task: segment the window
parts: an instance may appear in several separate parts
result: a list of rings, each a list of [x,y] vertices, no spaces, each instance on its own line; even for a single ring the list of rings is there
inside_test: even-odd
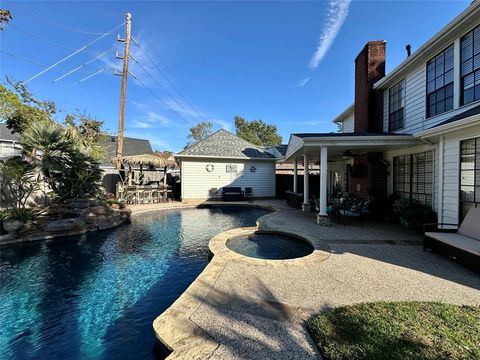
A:
[[[453,109],[453,95],[454,65],[454,53],[453,44],[446,49],[434,58],[427,62],[427,117],[431,117]]]
[[[461,38],[461,102],[463,104],[467,104],[475,101],[480,100],[480,26],[477,27]]]
[[[433,204],[433,152],[431,151],[395,157],[393,160],[394,182],[394,191],[404,198],[415,200],[425,205],[432,206]]]
[[[460,221],[464,218],[470,208],[476,207],[480,207],[480,137],[462,141],[461,140],[460,147]]]
[[[389,131],[394,131],[403,128],[404,124],[404,116],[405,94],[405,80],[403,80],[393,86],[389,90]]]

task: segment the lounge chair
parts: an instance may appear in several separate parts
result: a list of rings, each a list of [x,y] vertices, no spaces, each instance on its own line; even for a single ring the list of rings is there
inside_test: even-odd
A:
[[[480,274],[480,208],[472,208],[467,214],[460,226],[453,224],[424,224],[424,249],[430,249]],[[450,228],[443,228],[447,226]]]

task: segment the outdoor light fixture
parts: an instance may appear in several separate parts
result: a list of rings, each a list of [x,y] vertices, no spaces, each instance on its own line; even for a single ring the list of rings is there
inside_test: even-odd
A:
[[[255,173],[256,169],[255,165],[252,165],[250,168],[250,172],[253,173]]]

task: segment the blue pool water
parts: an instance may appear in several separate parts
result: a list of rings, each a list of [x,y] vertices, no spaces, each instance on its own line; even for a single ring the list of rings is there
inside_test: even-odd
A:
[[[170,306],[201,272],[208,262],[208,240],[223,230],[245,226],[254,226],[257,218],[268,212],[260,208],[228,207],[175,210],[146,213],[132,219],[132,223],[110,231],[52,241],[1,247],[0,256],[0,359],[144,359],[161,357],[156,347],[152,327],[153,319]]]
[[[290,236],[267,233],[255,233],[247,236],[241,236],[233,238],[227,242],[226,246],[230,249],[246,256],[263,259],[279,260],[280,259],[291,259],[305,256],[313,252],[313,246],[302,240]]]

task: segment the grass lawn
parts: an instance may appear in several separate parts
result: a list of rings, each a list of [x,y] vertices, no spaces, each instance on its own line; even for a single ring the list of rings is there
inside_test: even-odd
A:
[[[447,304],[426,302],[379,302],[337,308],[325,313],[318,314],[309,321],[307,327],[326,360],[349,359],[347,360],[365,359],[480,359],[480,307],[466,306],[459,306]]]

